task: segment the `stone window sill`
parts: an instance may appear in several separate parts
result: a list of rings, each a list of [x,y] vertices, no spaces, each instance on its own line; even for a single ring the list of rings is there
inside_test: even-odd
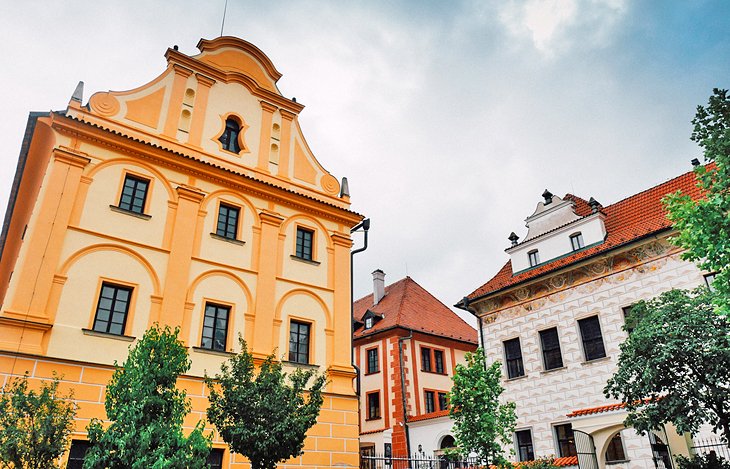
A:
[[[623,460],[609,461],[604,462],[607,466],[628,463],[631,461],[627,459]]]
[[[321,264],[320,262],[308,259],[307,259],[294,255],[289,256],[294,260],[308,264],[317,266]]]
[[[237,245],[244,245],[245,241],[234,239],[219,235],[215,233],[210,233],[211,238]]]
[[[506,382],[510,382],[519,380],[527,378],[529,376],[526,374],[520,376],[511,378],[506,378],[502,381]],[[554,370],[550,370],[548,371],[552,371]]]
[[[612,358],[609,356],[604,356],[606,357],[596,358],[598,359],[589,360],[581,362],[581,365],[589,365],[606,361],[608,361]]]
[[[319,369],[319,365],[313,364],[308,364],[296,362],[285,360],[281,362],[286,365],[302,368],[309,369]]]
[[[108,338],[129,342],[136,340],[136,337],[124,335],[120,335],[92,330],[84,328],[83,327],[82,331],[84,335],[99,337]]]
[[[138,213],[112,205],[109,206],[112,211],[124,214],[135,217],[140,219],[147,220],[151,219],[151,215],[146,214],[142,213]]]
[[[231,357],[236,355],[236,353],[227,351],[208,349],[208,348],[193,346],[192,349],[196,352],[220,356],[225,357]]]
[[[540,372],[542,374],[551,373],[567,369],[567,366],[561,366],[563,367],[559,367],[547,370],[544,370]]]

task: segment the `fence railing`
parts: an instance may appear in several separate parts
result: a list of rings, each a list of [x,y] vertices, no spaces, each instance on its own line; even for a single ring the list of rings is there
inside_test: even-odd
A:
[[[456,459],[442,455],[429,455],[421,453],[411,455],[410,457],[404,457],[386,456],[382,454],[368,453],[361,453],[360,458],[360,469],[468,469],[477,467],[482,465],[477,458],[464,458]]]
[[[706,438],[704,439],[694,439],[691,449],[694,454],[702,455],[706,455],[714,451],[716,455],[720,456],[727,460],[730,460],[730,448],[718,438]]]

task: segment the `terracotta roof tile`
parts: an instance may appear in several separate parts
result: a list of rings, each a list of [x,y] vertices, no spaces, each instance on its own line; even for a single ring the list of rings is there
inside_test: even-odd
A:
[[[600,208],[605,215],[605,227],[608,235],[603,243],[577,253],[547,262],[535,268],[513,275],[511,261],[507,262],[492,279],[468,295],[469,299],[474,299],[540,276],[577,262],[671,227],[665,207],[661,201],[664,196],[679,191],[689,195],[694,198],[699,198],[700,192],[696,185],[696,178],[692,171],[610,205]],[[576,215],[583,216],[590,214],[590,208],[585,200],[568,193],[565,198],[575,201]]]
[[[477,331],[421,286],[408,276],[384,288],[386,294],[377,305],[373,305],[373,294],[368,295],[354,302],[354,318],[361,322],[368,309],[384,318],[375,322],[372,328],[365,330],[361,327],[355,331],[354,337],[357,338],[373,334],[390,328],[399,327],[469,343],[477,344]]]
[[[577,456],[571,456],[567,457],[564,457],[556,458],[553,462],[554,465],[558,467],[575,466],[579,465],[578,464],[578,460]]]
[[[413,422],[432,419],[446,416],[450,415],[448,410],[441,410],[433,412],[419,415],[415,416],[408,416],[408,422]]]
[[[573,411],[566,416],[570,418],[580,416],[591,415],[606,412],[614,411],[623,409],[627,406],[624,402],[620,403],[611,404],[589,408],[577,410]]]

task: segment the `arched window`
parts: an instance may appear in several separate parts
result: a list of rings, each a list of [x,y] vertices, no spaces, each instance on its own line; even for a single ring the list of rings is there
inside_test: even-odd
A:
[[[241,129],[241,126],[237,120],[231,117],[226,119],[225,128],[218,140],[221,142],[223,149],[235,153],[239,153],[241,150],[239,142],[239,137]]]
[[[620,432],[617,432],[610,441],[605,454],[605,462],[612,462],[625,461],[626,459],[625,453]]]
[[[451,448],[455,446],[455,440],[453,436],[449,435],[446,435],[441,441],[439,447],[441,449]]]

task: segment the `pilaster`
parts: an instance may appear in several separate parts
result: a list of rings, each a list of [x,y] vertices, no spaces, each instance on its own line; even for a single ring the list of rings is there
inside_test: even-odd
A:
[[[263,357],[269,354],[274,348],[272,332],[274,328],[274,319],[276,302],[275,294],[277,266],[281,261],[275,254],[272,259],[272,254],[277,252],[277,242],[280,228],[284,220],[280,214],[263,209],[259,214],[261,225],[259,248],[259,256],[258,276],[256,285],[254,334],[252,347],[254,356]]]

